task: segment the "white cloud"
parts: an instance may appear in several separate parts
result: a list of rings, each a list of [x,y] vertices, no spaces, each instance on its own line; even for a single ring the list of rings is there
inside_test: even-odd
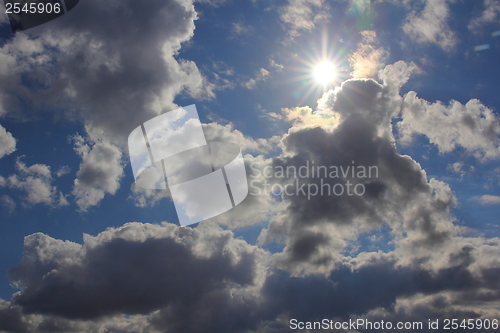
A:
[[[490,195],[484,195],[480,196],[476,196],[471,198],[470,200],[475,201],[483,205],[495,205],[500,204],[500,196]]]
[[[1,205],[3,209],[9,213],[14,213],[17,206],[15,202],[10,196],[6,195],[2,195],[1,197],[0,195],[0,207]],[[0,187],[2,186],[0,183]]]
[[[261,68],[256,75],[255,78],[252,78],[242,84],[248,89],[253,89],[258,82],[266,80],[270,73],[269,71],[263,68]]]
[[[68,166],[63,166],[61,167],[60,167],[56,173],[56,174],[57,177],[61,177],[65,175],[70,173],[71,171],[70,167]]]
[[[389,52],[384,48],[380,46],[376,35],[375,31],[361,31],[363,38],[362,42],[358,43],[358,49],[349,57],[349,61],[353,70],[350,75],[354,78],[372,78],[385,66],[385,62],[389,55]]]
[[[6,155],[10,154],[16,150],[16,140],[9,131],[8,133],[5,128],[1,125],[0,126],[0,158],[4,157]]]
[[[470,22],[468,26],[469,29],[476,31],[483,27],[485,24],[492,23],[496,23],[500,15],[500,2],[497,0],[484,0],[483,5],[483,10],[480,14],[475,16]]]
[[[439,46],[444,50],[449,51],[453,49],[457,42],[455,34],[451,30],[447,22],[449,18],[450,12],[448,4],[448,0],[421,0],[426,3],[424,9],[418,13],[414,10],[407,16],[406,21],[403,27],[404,32],[413,40],[418,43],[425,44],[435,44]]]
[[[52,185],[53,178],[52,177],[50,167],[43,164],[35,164],[28,167],[21,161],[19,159],[16,163],[16,167],[18,174],[11,175],[4,181],[5,185],[12,189],[24,191],[26,194],[24,201],[29,204],[45,204],[52,207],[69,205],[64,195],[58,191],[56,187]]]
[[[328,4],[323,0],[288,0],[288,4],[280,8],[280,20],[290,27],[289,34],[293,37],[299,35],[301,31],[307,31],[312,29],[316,23],[325,19],[328,17]]]
[[[500,122],[492,110],[484,105],[478,99],[472,99],[464,105],[457,101],[452,100],[448,106],[439,101],[434,103],[418,98],[416,92],[410,91],[405,95],[402,110],[402,122],[398,123],[402,143],[409,144],[412,140],[412,136],[416,134],[422,134],[428,137],[431,143],[436,144],[441,152],[450,152],[460,147],[464,148],[469,153],[481,160],[500,157]]]
[[[72,193],[75,196],[76,202],[81,211],[85,211],[90,207],[97,205],[104,198],[105,194],[114,194],[118,190],[123,173],[122,154],[119,148],[106,140],[101,139],[93,140],[89,138],[87,142],[81,135],[75,135],[73,138],[75,142],[75,151],[81,156],[82,160],[74,182]]]
[[[241,22],[233,22],[233,27],[232,31],[237,35],[243,35],[248,34],[253,31],[253,28],[250,26],[248,26]]]

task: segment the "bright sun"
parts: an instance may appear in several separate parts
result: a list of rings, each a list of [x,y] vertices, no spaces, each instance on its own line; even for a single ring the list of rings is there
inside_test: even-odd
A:
[[[313,74],[317,82],[325,85],[326,84],[334,80],[336,73],[336,68],[335,66],[332,62],[326,61],[315,66]]]

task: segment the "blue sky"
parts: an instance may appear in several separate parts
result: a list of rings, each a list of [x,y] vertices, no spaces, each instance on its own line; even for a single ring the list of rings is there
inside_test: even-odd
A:
[[[0,25],[0,332],[288,332],[290,319],[306,322],[327,318],[338,321],[360,318],[397,322],[457,319],[499,319],[500,271],[500,136],[498,80],[500,73],[500,5],[498,1],[404,0],[203,0],[100,1],[86,0],[58,19],[14,34],[2,9]],[[374,165],[381,171],[377,179],[349,179],[368,188],[365,196],[322,196],[252,195],[234,209],[215,218],[181,229],[169,191],[144,190],[135,186],[127,148],[128,134],[140,124],[160,114],[195,103],[208,141],[230,141],[242,147],[249,180],[258,179],[251,167],[301,166],[307,161],[327,166]],[[313,73],[321,62],[331,62],[336,70],[323,85]],[[275,176],[271,181],[282,186],[288,181]],[[307,184],[318,184],[319,179],[302,179]],[[346,180],[328,179],[332,185]]]

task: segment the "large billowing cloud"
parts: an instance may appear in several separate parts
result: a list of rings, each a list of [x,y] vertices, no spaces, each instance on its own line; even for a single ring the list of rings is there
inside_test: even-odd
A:
[[[29,98],[35,109],[43,104],[61,108],[62,112],[85,119],[91,126],[106,130],[106,134],[111,137],[127,135],[131,130],[146,120],[172,106],[173,97],[184,89],[193,94],[202,94],[203,79],[194,63],[174,58],[182,43],[190,39],[193,33],[196,14],[191,1],[173,0],[166,1],[152,0],[145,6],[135,1],[91,1],[81,2],[75,10],[58,19],[30,30],[26,33],[19,33],[8,43],[2,47],[2,56],[14,62],[10,69],[1,71],[3,79],[11,75],[10,85],[9,89],[3,89],[4,95],[2,110],[9,113],[31,111],[21,109],[17,102],[20,98]],[[29,80],[19,81],[21,75],[28,76]],[[26,81],[39,83],[35,85],[26,85]]]
[[[287,331],[288,319],[319,320],[326,318],[341,320],[358,317],[398,321],[437,318],[476,318],[482,316],[499,316],[494,302],[500,290],[498,271],[499,241],[475,238],[461,239],[442,256],[435,268],[422,264],[404,264],[396,253],[361,253],[355,258],[345,257],[327,276],[317,275],[293,276],[274,267],[268,253],[233,237],[232,233],[207,224],[195,229],[181,228],[171,224],[155,225],[130,223],[116,229],[110,229],[94,237],[85,235],[83,245],[51,238],[43,234],[29,235],[25,241],[25,255],[21,263],[10,270],[9,275],[13,282],[21,286],[23,292],[14,295],[12,302],[3,301],[0,307],[0,330],[15,332],[65,331],[74,332],[117,330],[121,332],[163,332],[167,331],[226,332],[262,332]],[[481,308],[474,307],[480,301]]]
[[[14,283],[22,286],[23,292],[13,297],[13,304],[22,307],[25,313],[47,314],[72,319],[93,319],[116,314],[148,314],[158,309],[163,309],[150,320],[157,325],[176,329],[203,326],[203,331],[227,331],[226,315],[231,313],[230,320],[245,328],[251,318],[248,313],[260,300],[254,289],[262,283],[265,263],[268,256],[265,251],[233,237],[231,232],[221,230],[213,225],[208,224],[196,229],[178,227],[172,224],[154,225],[131,223],[117,229],[109,229],[95,237],[85,235],[83,245],[57,240],[42,234],[33,234],[25,239],[26,255],[20,265],[12,268],[8,274]],[[188,320],[187,313],[196,312],[199,320]],[[9,307],[1,314],[7,316],[16,307]]]
[[[285,236],[287,243],[283,254],[275,255],[281,260],[285,260],[287,267],[294,266],[306,269],[316,266],[329,271],[339,259],[348,239],[356,238],[358,234],[380,228],[386,223],[390,226],[395,237],[402,236],[402,231],[406,233],[405,240],[423,247],[432,247],[449,239],[455,233],[448,214],[455,201],[450,189],[444,184],[433,179],[427,180],[426,174],[419,164],[409,157],[400,155],[395,147],[390,122],[394,114],[386,88],[371,80],[352,80],[344,83],[338,91],[325,95],[320,105],[322,111],[340,114],[340,123],[332,130],[316,127],[290,131],[283,141],[285,152],[284,156],[273,159],[273,170],[294,166],[298,169],[314,162],[316,166],[336,166],[345,170],[355,169],[355,173],[349,172],[342,177],[330,176],[314,177],[311,173],[314,167],[310,167],[310,175],[288,189],[293,195],[284,195],[287,206],[285,215],[273,220],[267,230],[261,235],[261,239],[267,241]],[[297,194],[302,184],[312,191],[313,197]],[[356,186],[361,193],[363,187],[367,193],[361,196],[352,194]],[[366,175],[357,173],[362,169],[366,169]],[[289,182],[288,177],[277,181]],[[331,194],[321,194],[321,189]],[[341,195],[333,194],[334,188]],[[351,194],[347,194],[350,186]],[[368,175],[370,168],[373,173]]]
[[[66,119],[84,121],[89,142],[99,142],[87,156],[80,154],[83,158],[73,192],[77,205],[83,210],[98,203],[106,193],[114,194],[119,185],[121,171],[114,168],[125,166],[117,162],[116,153],[125,151],[125,142],[130,131],[145,121],[163,112],[177,107],[173,102],[175,96],[183,92],[199,98],[213,97],[210,85],[205,81],[194,62],[176,58],[181,45],[192,38],[197,16],[191,0],[151,0],[145,5],[133,0],[120,1],[116,0],[106,1],[92,0],[82,2],[74,10],[60,18],[22,33],[18,33],[0,49],[0,114],[25,118],[35,118],[48,110],[64,115]],[[97,150],[105,146],[108,152],[102,156],[113,157],[109,162],[114,170],[108,170],[100,165],[92,165],[92,156],[100,154]],[[88,177],[90,168],[93,177]]]

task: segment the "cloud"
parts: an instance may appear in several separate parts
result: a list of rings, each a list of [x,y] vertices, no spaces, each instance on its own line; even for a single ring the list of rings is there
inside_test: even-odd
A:
[[[474,201],[482,205],[493,205],[500,204],[500,196],[490,195],[484,195],[480,196],[476,196],[471,198],[470,200]]]
[[[500,239],[457,238],[454,244],[432,258],[433,266],[429,262],[403,263],[398,253],[364,252],[355,257],[344,257],[332,271],[325,275],[311,274],[296,276],[274,267],[268,253],[239,239],[235,239],[230,231],[224,231],[211,224],[204,224],[195,229],[183,228],[167,223],[160,225],[128,223],[119,228],[111,228],[95,236],[85,235],[83,245],[60,240],[38,233],[25,237],[25,252],[20,264],[9,269],[9,278],[23,290],[13,295],[12,302],[0,301],[0,330],[37,332],[45,330],[75,332],[116,330],[122,332],[194,331],[201,332],[287,332],[290,318],[312,321],[327,318],[338,320],[361,318],[396,322],[406,320],[411,321],[441,318],[496,318],[500,313],[495,307],[500,285],[496,276],[500,268],[497,258],[500,253]]]
[[[363,38],[362,42],[358,43],[358,49],[350,56],[349,61],[354,71],[349,74],[354,78],[372,78],[385,66],[385,62],[389,55],[389,52],[380,46],[375,31],[361,31]]]
[[[327,9],[328,11],[328,4],[322,0],[288,0],[287,4],[280,8],[280,18],[289,28],[289,34],[293,37],[299,35],[301,31],[307,31],[312,29],[316,23],[326,19],[328,16]]]
[[[12,135],[11,133],[6,131],[4,127],[0,125],[0,158],[10,154],[16,150],[16,140]]]
[[[10,196],[6,195],[2,195],[1,197],[0,195],[0,205],[6,212],[11,214],[15,212],[17,206],[15,202]]]
[[[82,122],[87,132],[88,140],[95,143],[83,162],[73,190],[78,206],[83,210],[98,203],[105,194],[112,194],[116,192],[122,172],[117,169],[119,164],[117,154],[122,154],[125,149],[127,136],[137,126],[161,113],[177,108],[173,98],[182,93],[198,99],[213,98],[215,86],[204,78],[194,62],[179,58],[178,53],[183,43],[192,38],[197,16],[192,1],[182,0],[151,0],[146,7],[133,0],[111,0],[104,3],[98,0],[90,0],[81,3],[70,13],[52,22],[17,34],[0,48],[0,113],[29,120],[41,116],[40,110],[49,110],[59,117]],[[111,159],[108,167],[104,168],[103,161],[92,160],[100,153]]]
[[[290,271],[323,272],[330,271],[342,257],[342,253],[351,240],[355,239],[361,234],[376,230],[388,223],[395,237],[401,239],[398,243],[403,247],[413,248],[415,254],[448,241],[456,233],[449,212],[457,202],[448,185],[433,179],[428,180],[425,171],[410,157],[399,154],[394,145],[391,120],[399,111],[398,105],[393,105],[390,90],[372,80],[347,80],[340,88],[325,94],[319,105],[320,110],[336,116],[340,123],[334,127],[306,126],[292,128],[282,141],[283,154],[274,158],[272,164],[275,169],[293,166],[297,169],[313,163],[317,166],[338,166],[346,169],[350,167],[378,168],[376,177],[359,177],[350,173],[343,177],[307,177],[300,180],[301,184],[314,189],[350,186],[363,186],[366,190],[366,195],[316,195],[311,198],[305,195],[283,195],[285,211],[271,220],[270,226],[260,234],[260,240],[264,243],[277,239],[286,239],[284,252],[274,255],[274,259]],[[276,177],[270,181],[284,185],[291,179]],[[300,186],[294,184],[289,191],[293,193]]]
[[[262,266],[267,256],[264,251],[232,237],[232,233],[209,225],[197,229],[183,228],[170,224],[156,225],[129,223],[117,229],[111,228],[94,237],[85,234],[83,245],[54,239],[39,233],[28,236],[25,240],[26,255],[20,265],[11,268],[8,273],[13,282],[23,288],[23,292],[14,296],[13,303],[22,307],[25,313],[38,313],[55,315],[75,319],[90,319],[119,313],[132,314],[147,314],[164,307],[164,316],[173,320],[165,325],[174,325],[178,322],[187,323],[182,313],[188,309],[196,312],[200,304],[219,299],[224,307],[233,304],[235,309],[226,308],[230,312],[243,310],[246,289],[251,289],[262,280]],[[200,322],[205,322],[207,331],[210,325],[222,325],[222,317],[214,318],[210,322],[205,318],[199,318]],[[234,300],[226,298],[232,290]],[[223,313],[213,313],[219,317]]]
[[[436,44],[446,51],[451,51],[457,43],[456,36],[451,30],[447,22],[449,18],[450,13],[448,4],[448,0],[422,0],[425,4],[423,10],[417,13],[414,9],[406,18],[406,22],[403,26],[404,32],[414,41],[421,44]]]
[[[196,13],[190,1],[172,0],[167,1],[153,0],[143,7],[133,0],[121,1],[113,0],[105,5],[100,1],[93,0],[78,4],[77,13],[66,15],[51,23],[37,27],[25,33],[18,34],[1,48],[2,57],[12,63],[9,71],[2,71],[2,82],[9,82],[10,89],[4,89],[3,109],[13,113],[15,109],[25,116],[27,111],[19,107],[17,99],[28,98],[35,109],[44,105],[51,105],[57,112],[64,108],[70,109],[69,117],[76,117],[88,122],[89,126],[103,129],[108,137],[120,140],[138,125],[164,111],[174,107],[173,98],[183,90],[197,97],[211,96],[211,92],[204,89],[206,83],[193,62],[174,58],[182,43],[192,38]],[[20,81],[21,74],[40,84],[36,87],[26,86]]]
[[[68,166],[63,166],[61,167],[60,167],[56,173],[56,174],[57,177],[61,177],[65,175],[70,173],[71,171],[70,167]]]
[[[106,140],[99,140],[87,142],[83,137],[77,135],[73,137],[75,144],[74,150],[83,158],[74,182],[72,193],[75,196],[76,202],[81,211],[85,211],[90,207],[97,205],[103,199],[105,194],[115,194],[119,187],[123,173],[122,154],[119,148]]]
[[[240,22],[233,22],[233,26],[232,31],[237,35],[243,35],[248,34],[253,31],[253,28],[250,26],[246,26],[244,23]]]
[[[243,84],[247,89],[251,89],[255,88],[255,85],[260,81],[266,80],[270,72],[267,70],[263,68],[261,68],[258,72],[255,78],[252,78],[246,82],[243,83]]]
[[[483,10],[480,14],[473,17],[468,26],[469,30],[477,31],[485,25],[489,23],[492,23],[497,21],[500,14],[500,3],[495,0],[484,0],[483,5]]]
[[[215,7],[217,7],[225,3],[228,0],[197,0],[194,2],[205,3],[209,4]]]
[[[11,189],[24,191],[26,195],[23,199],[28,205],[43,204],[53,207],[69,205],[64,195],[58,191],[56,187],[51,184],[53,180],[50,168],[49,166],[42,164],[35,164],[27,167],[19,158],[16,163],[16,169],[18,173],[11,175],[1,183],[0,181],[0,185],[7,186]],[[13,202],[7,203],[11,208]]]
[[[464,105],[457,101],[452,100],[448,106],[439,101],[431,103],[417,97],[416,92],[410,91],[405,96],[402,111],[403,121],[398,123],[398,128],[400,132],[400,141],[406,144],[410,144],[414,134],[423,134],[429,138],[430,142],[436,144],[441,152],[451,152],[460,147],[481,160],[500,157],[500,122],[492,110],[484,105],[478,99],[472,99]]]

